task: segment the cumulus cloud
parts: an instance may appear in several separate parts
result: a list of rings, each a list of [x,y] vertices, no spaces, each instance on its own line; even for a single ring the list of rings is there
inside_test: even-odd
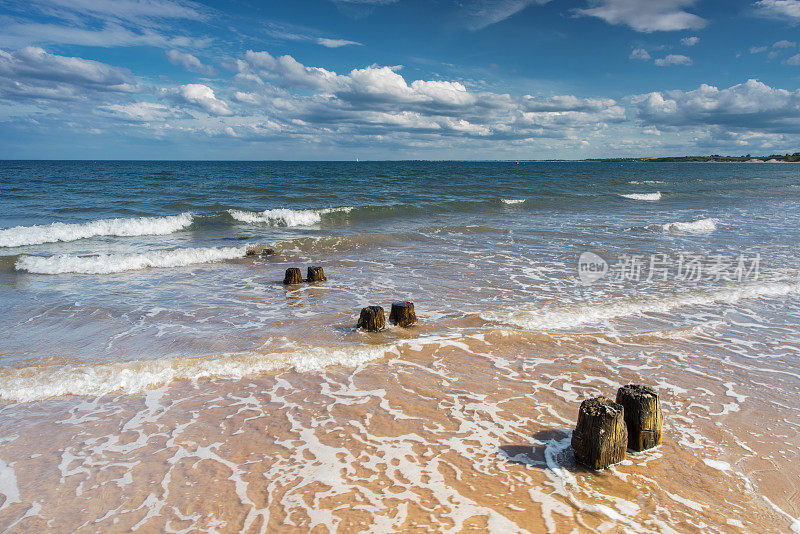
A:
[[[796,54],[796,55],[790,57],[786,60],[786,64],[794,66],[800,66],[800,54]]]
[[[40,99],[73,99],[86,98],[86,91],[99,92],[130,92],[136,90],[137,86],[132,74],[126,69],[117,68],[100,62],[74,57],[63,56],[49,53],[39,47],[26,47],[15,52],[0,51],[0,96],[11,97],[26,97]]]
[[[639,32],[672,31],[702,28],[707,24],[706,20],[683,9],[693,5],[697,0],[588,0],[591,7],[574,11],[579,15],[596,17],[615,25],[626,25]]]
[[[519,97],[496,93],[471,91],[460,81],[426,80],[405,80],[400,67],[374,65],[341,74],[322,68],[303,65],[290,56],[275,57],[268,53],[248,51],[239,63],[239,82],[255,84],[255,90],[234,92],[234,100],[251,111],[256,110],[282,126],[282,133],[302,131],[343,135],[391,138],[407,135],[419,140],[452,137],[508,141],[538,138],[562,138],[589,134],[625,120],[625,110],[612,99],[583,98],[571,95],[545,97],[528,95]],[[257,131],[269,136],[276,129],[240,125],[232,127],[237,137],[253,137]]]
[[[233,114],[227,103],[217,98],[213,89],[203,84],[186,84],[175,88],[163,90],[163,94],[177,103],[201,110],[213,116],[229,116]]]
[[[682,45],[691,47],[696,45],[699,42],[700,38],[696,36],[690,36],[692,37],[688,37],[681,39],[681,43]]]
[[[631,59],[643,60],[646,61],[651,59],[650,54],[643,48],[636,48],[632,50],[632,51],[629,57]]]
[[[800,133],[800,90],[790,91],[771,87],[752,78],[745,83],[722,89],[704,84],[694,91],[670,91],[654,92],[636,97],[634,101],[639,121],[663,129],[667,127],[708,126],[718,127],[728,131],[761,131],[767,133]]]
[[[768,50],[768,46],[761,46],[757,47],[751,47],[749,50],[750,54],[755,54],[762,53]]]
[[[191,54],[172,49],[165,52],[167,59],[174,65],[183,66],[186,70],[203,74],[214,75],[216,72],[214,68],[204,64],[195,56]]]
[[[758,0],[754,5],[757,13],[768,18],[789,19],[796,21],[800,20],[800,0]]]
[[[673,66],[677,65],[682,66],[689,66],[693,64],[692,59],[684,55],[676,54],[670,54],[663,58],[656,59],[654,62],[656,66]]]
[[[772,46],[772,48],[779,49],[783,49],[792,48],[797,46],[797,43],[792,41],[784,40],[783,40],[775,42]]]

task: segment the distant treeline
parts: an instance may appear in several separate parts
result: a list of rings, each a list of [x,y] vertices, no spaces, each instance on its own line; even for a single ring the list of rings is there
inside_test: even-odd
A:
[[[765,156],[751,156],[750,154],[743,156],[724,156],[720,155],[698,156],[662,157],[626,158],[591,158],[584,161],[609,162],[746,162],[754,160],[764,161],[795,162],[800,162],[800,152],[796,152],[792,154],[776,154]]]

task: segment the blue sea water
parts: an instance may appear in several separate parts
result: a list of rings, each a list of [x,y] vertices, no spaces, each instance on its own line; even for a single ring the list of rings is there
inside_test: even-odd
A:
[[[792,164],[398,162],[162,162],[7,161],[0,163],[0,286],[0,304],[6,311],[0,319],[0,366],[43,361],[86,362],[208,355],[249,350],[263,345],[265,331],[286,342],[306,339],[307,324],[316,325],[311,344],[338,346],[361,342],[346,329],[362,305],[414,299],[430,330],[448,331],[473,315],[494,320],[515,316],[517,308],[565,308],[589,300],[602,307],[622,298],[665,298],[725,288],[724,281],[642,280],[584,287],[577,283],[577,260],[583,251],[595,251],[612,263],[627,255],[639,255],[646,265],[654,254],[666,254],[676,270],[680,253],[702,255],[707,264],[713,255],[760,257],[761,278],[791,279],[798,266],[800,175]],[[297,306],[278,283],[286,266],[324,265],[331,282],[318,292],[316,306]],[[279,252],[273,257],[247,261],[241,258],[246,244],[267,244]],[[548,330],[546,318],[534,325]]]

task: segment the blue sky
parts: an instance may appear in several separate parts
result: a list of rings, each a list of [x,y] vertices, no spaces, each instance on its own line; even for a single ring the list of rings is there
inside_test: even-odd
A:
[[[199,2],[169,0],[5,0],[0,7],[0,158],[167,159],[531,159],[725,153],[729,154],[797,152],[800,145],[800,0],[322,0]]]

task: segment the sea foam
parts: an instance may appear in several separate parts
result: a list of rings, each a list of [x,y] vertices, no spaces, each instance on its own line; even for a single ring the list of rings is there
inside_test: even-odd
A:
[[[533,331],[569,330],[573,328],[621,318],[651,313],[667,313],[675,309],[696,306],[707,306],[719,304],[732,304],[744,299],[775,298],[800,291],[800,282],[775,282],[745,286],[668,298],[658,298],[647,300],[636,300],[601,303],[570,308],[516,309],[481,313],[481,317],[490,321],[495,321]]]
[[[521,204],[526,202],[526,199],[501,199],[502,203],[510,205]]]
[[[656,201],[660,200],[662,196],[661,192],[656,192],[654,193],[640,193],[620,194],[620,196],[626,198],[635,200],[650,201]]]
[[[232,209],[228,211],[232,218],[239,221],[249,223],[267,223],[273,226],[285,226],[289,227],[302,226],[310,226],[321,222],[323,215],[336,212],[347,213],[353,210],[354,207],[344,207],[317,209],[295,210],[283,208],[267,210],[260,212],[255,212]]]
[[[166,235],[190,226],[193,220],[193,213],[183,213],[178,215],[155,217],[123,218],[97,220],[84,223],[65,223],[57,222],[47,225],[20,226],[0,230],[0,247],[13,247],[58,242],[66,242],[100,236],[123,236]]]
[[[676,233],[706,233],[715,231],[717,228],[717,219],[711,218],[705,218],[686,222],[672,222],[657,226],[665,232]]]
[[[241,247],[219,247],[193,248],[162,251],[152,251],[140,253],[104,254],[91,256],[59,255],[46,257],[25,255],[20,256],[15,265],[16,270],[40,274],[78,273],[83,274],[108,274],[150,268],[167,268],[222,261],[238,258],[245,256],[247,246]]]

